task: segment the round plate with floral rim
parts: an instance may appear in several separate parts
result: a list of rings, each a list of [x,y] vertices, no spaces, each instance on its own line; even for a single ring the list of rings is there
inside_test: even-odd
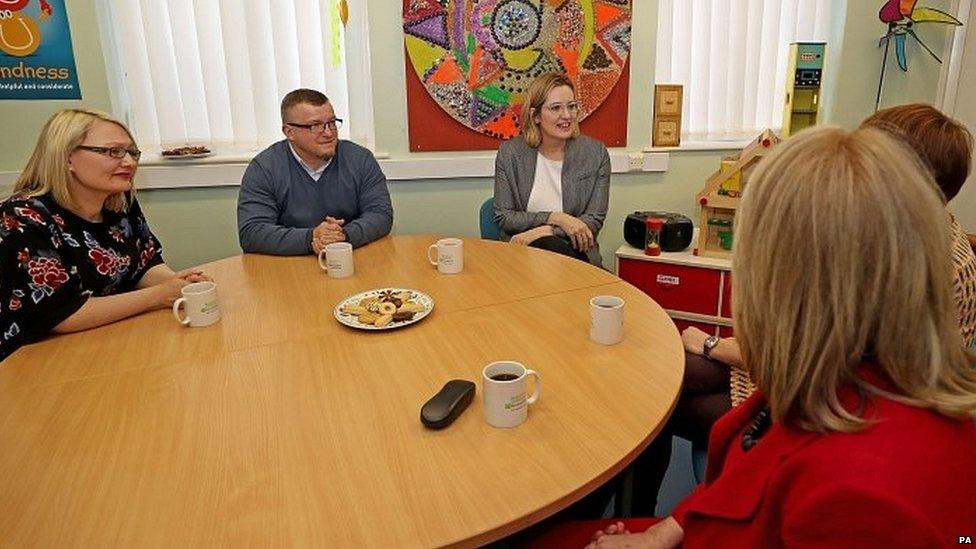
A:
[[[207,152],[203,153],[196,153],[173,155],[160,155],[163,159],[170,160],[183,160],[205,158],[213,155],[213,152]]]
[[[415,290],[402,288],[381,288],[365,291],[346,298],[339,302],[334,309],[334,317],[341,323],[352,328],[376,331],[394,329],[410,325],[418,322],[430,314],[434,306],[434,301],[429,295]],[[399,309],[405,306],[409,309],[414,310],[411,317],[397,320],[395,315],[387,324],[378,326],[375,319],[371,324],[360,319],[370,320],[374,317],[378,318],[383,314],[379,311],[365,314],[356,308],[362,309],[367,312],[371,304],[378,304],[382,306],[386,303],[391,303]]]

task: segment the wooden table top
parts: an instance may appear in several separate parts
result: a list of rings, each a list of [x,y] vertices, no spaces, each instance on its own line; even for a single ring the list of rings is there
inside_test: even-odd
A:
[[[672,409],[680,388],[684,357],[678,332],[663,310],[643,293],[611,274],[581,262],[539,250],[492,241],[465,239],[465,271],[443,276],[424,257],[435,236],[395,236],[354,251],[355,275],[347,279],[329,279],[313,257],[238,256],[205,266],[218,285],[223,320],[207,328],[183,328],[164,310],[86,332],[56,337],[20,349],[0,365],[0,540],[15,546],[185,546],[246,544],[312,546],[474,546],[511,534],[569,505],[619,472],[650,442]],[[422,290],[436,301],[432,314],[412,326],[385,332],[363,332],[342,326],[331,316],[334,305],[349,295],[384,286]],[[483,419],[480,372],[492,360],[518,360],[541,374],[543,390],[526,423],[509,430],[491,428]],[[419,421],[420,406],[453,377],[477,382],[476,399],[454,424],[441,431],[426,430]],[[603,346],[589,341],[589,298],[606,293],[626,300],[624,339],[615,346]]]

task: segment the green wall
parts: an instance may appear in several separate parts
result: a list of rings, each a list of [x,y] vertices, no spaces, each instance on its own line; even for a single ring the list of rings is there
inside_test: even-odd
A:
[[[240,253],[236,236],[236,186],[155,190],[143,190],[139,197],[154,229],[163,242],[169,263],[176,269]],[[824,100],[825,122],[853,127],[873,110],[880,58],[877,42],[885,27],[877,20],[878,2],[837,0],[840,12],[846,12],[846,20],[837,20],[828,49],[827,93]],[[76,104],[110,111],[110,99],[93,0],[66,0],[84,101],[79,102],[55,101],[0,101],[0,115],[5,129],[0,134],[0,173],[20,170],[44,121],[55,110]],[[600,242],[607,267],[613,266],[612,253],[622,242],[622,219],[633,210],[664,209],[696,217],[694,197],[725,151],[673,151],[668,172],[613,175],[610,208]],[[453,180],[396,181],[389,184],[395,210],[395,234],[434,234],[478,236],[477,212],[482,201],[492,193],[492,181],[485,177]],[[389,90],[404,90],[404,57],[399,10],[390,8],[389,0],[368,0],[370,26],[377,150],[399,159],[408,155],[405,94]],[[640,150],[649,142],[656,26],[656,0],[634,0],[628,150]],[[940,66],[917,51],[910,51],[911,72],[903,75],[891,62],[885,84],[885,105],[892,105],[910,101],[936,102]],[[920,34],[937,52],[945,51],[945,30],[920,29]],[[949,1],[930,0],[929,5],[949,9]],[[411,155],[423,159],[437,153]]]

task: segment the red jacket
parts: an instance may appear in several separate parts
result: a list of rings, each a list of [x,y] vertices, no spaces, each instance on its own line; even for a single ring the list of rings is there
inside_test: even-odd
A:
[[[931,411],[880,398],[871,398],[862,416],[875,421],[865,431],[848,434],[818,434],[774,424],[748,453],[741,449],[742,433],[766,402],[758,393],[722,418],[711,431],[706,481],[672,513],[685,530],[684,547],[938,547],[957,544],[960,535],[976,538],[976,424],[971,420],[954,420]],[[856,403],[853,392],[841,393],[846,407]],[[881,387],[888,385],[868,371],[864,377]]]

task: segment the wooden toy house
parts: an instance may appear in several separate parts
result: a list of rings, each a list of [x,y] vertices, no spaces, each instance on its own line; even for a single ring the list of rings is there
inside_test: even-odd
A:
[[[704,189],[696,196],[701,207],[701,220],[699,226],[698,254],[703,256],[731,258],[733,222],[742,192],[756,163],[780,141],[773,132],[767,129],[755,139],[736,157],[726,157],[722,159],[720,168],[707,179]]]

